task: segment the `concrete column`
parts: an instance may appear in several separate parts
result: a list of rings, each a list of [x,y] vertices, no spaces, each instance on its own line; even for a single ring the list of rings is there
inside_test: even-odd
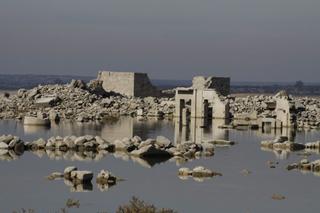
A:
[[[197,108],[197,90],[195,89],[193,93],[193,96],[191,100],[191,118],[196,118],[197,114],[197,110],[196,112]]]
[[[176,102],[175,106],[176,104],[175,108],[176,106],[175,112],[175,116],[179,118],[181,118],[182,114],[183,107],[184,109],[185,107],[185,100],[183,99],[178,99],[180,98],[176,99],[175,104]]]
[[[180,120],[179,118],[175,118],[174,121],[174,143],[175,145],[179,144],[181,140],[180,135],[180,124],[181,126]]]
[[[188,109],[187,108],[183,108],[182,111],[182,124],[183,126],[187,126],[188,124]]]

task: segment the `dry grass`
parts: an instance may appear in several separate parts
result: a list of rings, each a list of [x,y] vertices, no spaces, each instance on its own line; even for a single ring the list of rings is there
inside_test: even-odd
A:
[[[153,205],[152,204],[148,204],[145,202],[141,200],[140,200],[136,197],[132,197],[132,198],[129,202],[129,204],[127,204],[119,206],[116,212],[117,213],[175,213],[177,212],[171,209],[166,209],[162,208],[158,209]]]

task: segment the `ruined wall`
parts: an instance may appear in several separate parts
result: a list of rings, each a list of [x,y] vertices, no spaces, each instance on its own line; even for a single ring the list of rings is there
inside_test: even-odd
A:
[[[134,73],[128,72],[118,72],[100,71],[98,76],[98,80],[100,80],[104,83],[102,85],[104,90],[108,92],[114,92],[129,96],[134,96]]]
[[[147,74],[143,73],[125,72],[100,71],[98,75],[98,80],[100,80],[104,83],[102,85],[104,90],[108,92],[112,91],[113,92],[128,96],[135,97],[158,96],[159,94],[158,90],[151,84]]]
[[[226,96],[230,94],[230,78],[224,77],[213,77],[212,81],[212,85],[213,89],[215,89],[222,95]]]
[[[230,91],[230,78],[226,77],[212,77],[214,76],[208,77],[200,76],[196,76],[195,78],[194,76],[192,83],[193,83],[192,88],[197,89],[214,89],[220,94],[224,96],[225,96],[229,95]]]
[[[155,86],[152,85],[149,79],[147,74],[143,73],[135,73],[134,76],[134,96],[140,97],[155,96],[159,96],[160,94],[160,93]]]

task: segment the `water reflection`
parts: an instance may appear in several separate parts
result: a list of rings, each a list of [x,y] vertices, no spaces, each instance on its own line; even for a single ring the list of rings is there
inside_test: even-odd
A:
[[[178,119],[170,120],[160,120],[156,118],[144,120],[138,118],[126,117],[121,117],[117,119],[113,119],[102,122],[81,123],[73,122],[61,122],[58,124],[52,124],[50,128],[38,126],[25,126],[19,121],[0,121],[0,134],[13,134],[18,135],[25,141],[38,139],[40,137],[47,139],[52,136],[64,136],[73,135],[80,136],[89,134],[100,136],[108,141],[113,141],[117,139],[127,138],[131,138],[136,135],[140,136],[144,140],[149,138],[153,138],[157,135],[162,135],[167,137],[172,140],[176,144],[187,142],[191,142],[200,143],[215,140],[229,140],[231,131],[238,131],[229,129],[219,128],[221,126],[228,124],[229,120],[217,119],[210,120],[198,119],[191,119],[187,126],[180,123]],[[105,152],[76,152],[70,150],[66,152],[57,150],[53,151],[47,150],[39,150],[32,153],[39,157],[48,156],[49,159],[59,160],[84,161],[99,161],[109,153]],[[291,142],[296,140],[296,131],[290,128],[276,129],[267,128],[252,130],[248,130],[250,133],[262,138],[275,138],[278,136],[287,136]],[[149,168],[157,164],[167,161],[169,159],[160,159],[154,160],[131,157],[125,153],[112,153],[113,156],[127,161],[131,160],[145,167]],[[290,155],[290,150],[277,150],[261,148],[262,151],[273,152],[278,159],[287,159]],[[0,150],[0,160],[15,160],[20,157],[12,151]],[[300,139],[307,140],[306,132],[299,132]],[[186,160],[174,158],[173,161],[180,165]],[[320,150],[306,150],[310,153],[315,154],[319,154]]]
[[[177,119],[174,120],[175,128],[174,141],[176,144],[190,141],[196,143],[201,143],[207,141],[217,140],[220,139],[225,140],[229,140],[229,130],[220,128],[218,127],[220,126],[228,124],[228,120],[220,119],[216,119],[210,120],[199,118],[192,118],[188,124],[187,125],[183,125],[181,121]]]
[[[294,140],[295,142],[296,134],[296,130],[292,128],[284,128],[278,129],[270,128],[267,126],[264,128],[262,128],[257,131],[257,136],[265,136],[265,135],[269,136],[273,136],[274,138],[279,136],[283,136],[288,137],[288,140],[293,142]]]
[[[143,139],[147,139],[155,132],[162,132],[165,136],[170,137],[174,131],[174,137],[173,141],[177,144],[178,143],[191,141],[197,143],[218,139],[229,140],[229,130],[220,128],[218,127],[229,123],[227,120],[217,119],[207,121],[203,119],[192,119],[188,125],[184,126],[177,119],[171,120],[160,120],[156,118],[144,120],[128,117],[120,117],[119,119],[109,120],[102,122],[79,123],[75,122],[62,122],[59,124],[54,124],[49,128],[38,126],[23,126],[24,134],[29,135],[41,134],[59,135],[64,136],[72,134],[77,136],[95,133],[96,134],[109,141],[113,141],[117,139],[127,138],[131,138],[136,135],[140,136]]]
[[[261,147],[261,151],[271,152],[275,154],[273,155],[275,155],[277,159],[282,160],[288,159],[290,156],[291,151],[289,150],[280,150],[272,149],[265,147]]]

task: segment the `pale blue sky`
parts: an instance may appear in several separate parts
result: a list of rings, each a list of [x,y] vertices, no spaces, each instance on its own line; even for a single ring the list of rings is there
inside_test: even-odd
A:
[[[195,75],[208,75],[229,76],[235,81],[294,81],[300,79],[306,81],[319,82],[320,74],[320,0],[314,0],[123,0],[0,0],[0,73],[69,74],[95,76],[100,69],[111,70],[145,72],[152,78],[165,79],[190,79]]]

